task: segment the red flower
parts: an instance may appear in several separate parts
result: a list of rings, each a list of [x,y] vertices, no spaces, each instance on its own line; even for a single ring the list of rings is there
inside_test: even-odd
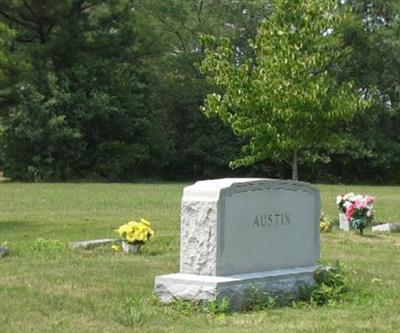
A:
[[[351,221],[350,220],[353,214],[356,209],[355,204],[351,202],[351,203],[348,204],[346,208],[346,213],[345,213],[347,220]]]

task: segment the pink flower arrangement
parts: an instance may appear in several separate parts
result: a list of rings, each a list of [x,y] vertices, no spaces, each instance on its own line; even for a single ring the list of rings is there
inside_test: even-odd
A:
[[[350,220],[354,213],[356,208],[355,203],[350,202],[350,203],[347,204],[346,208],[345,215],[348,221],[349,220]]]
[[[347,193],[349,194],[337,196],[336,201],[337,205],[341,212],[345,214],[346,218],[351,224],[352,227],[360,230],[361,234],[367,223],[372,221],[374,217],[374,213],[373,204],[375,202],[375,198],[369,195],[361,196],[363,195],[354,195],[354,193]]]

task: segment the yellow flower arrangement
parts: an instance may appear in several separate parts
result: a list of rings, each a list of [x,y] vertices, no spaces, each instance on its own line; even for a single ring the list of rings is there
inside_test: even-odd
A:
[[[139,245],[144,245],[148,240],[154,236],[154,232],[151,228],[150,222],[141,217],[140,222],[132,221],[125,224],[121,225],[117,231],[121,239],[126,242],[130,244]]]
[[[321,211],[320,224],[320,232],[329,232],[332,228],[332,220],[328,217],[322,212]]]

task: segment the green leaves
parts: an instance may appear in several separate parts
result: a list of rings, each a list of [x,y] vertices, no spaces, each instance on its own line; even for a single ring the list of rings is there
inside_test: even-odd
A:
[[[208,50],[201,69],[217,87],[223,90],[223,96],[212,94],[208,95],[202,110],[207,115],[216,115],[230,124],[235,134],[250,140],[244,157],[232,163],[233,166],[248,165],[279,152],[282,159],[294,152],[308,149],[329,135],[329,130],[339,120],[347,120],[366,106],[361,96],[348,83],[338,83],[335,79],[333,69],[343,50],[339,30],[339,26],[346,14],[331,1],[318,1],[314,0],[302,1],[276,0],[271,2],[273,10],[270,17],[262,21],[254,41],[250,43],[255,56],[244,61],[237,57],[238,50],[225,39],[221,40],[218,46]]]
[[[12,177],[28,180],[61,180],[81,178],[130,179],[150,173],[158,174],[164,165],[167,148],[166,134],[152,109],[146,105],[149,98],[150,59],[159,53],[158,44],[153,42],[158,35],[144,24],[142,17],[132,10],[132,2],[122,0],[90,3],[86,1],[80,2],[62,1],[51,3],[47,1],[43,9],[37,1],[20,1],[7,0],[4,6],[0,8],[5,14],[0,17],[9,26],[14,26],[17,38],[12,41],[13,59],[23,58],[29,71],[16,61],[8,74],[8,79],[17,81],[10,83],[11,91],[0,90],[11,101],[4,105],[5,115],[4,147],[7,173]],[[14,18],[23,13],[23,22]]]

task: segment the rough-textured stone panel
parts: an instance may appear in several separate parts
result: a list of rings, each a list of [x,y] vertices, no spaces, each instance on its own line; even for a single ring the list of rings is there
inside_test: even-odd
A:
[[[201,285],[180,283],[179,281],[172,282],[167,279],[163,279],[162,276],[156,278],[155,283],[155,292],[159,298],[161,302],[166,303],[170,303],[179,299],[186,300],[198,301],[203,300],[216,300],[216,286]]]
[[[183,201],[181,213],[181,242],[180,265],[180,272],[184,273],[204,275],[216,275],[217,245],[217,206],[215,202],[197,201]]]

